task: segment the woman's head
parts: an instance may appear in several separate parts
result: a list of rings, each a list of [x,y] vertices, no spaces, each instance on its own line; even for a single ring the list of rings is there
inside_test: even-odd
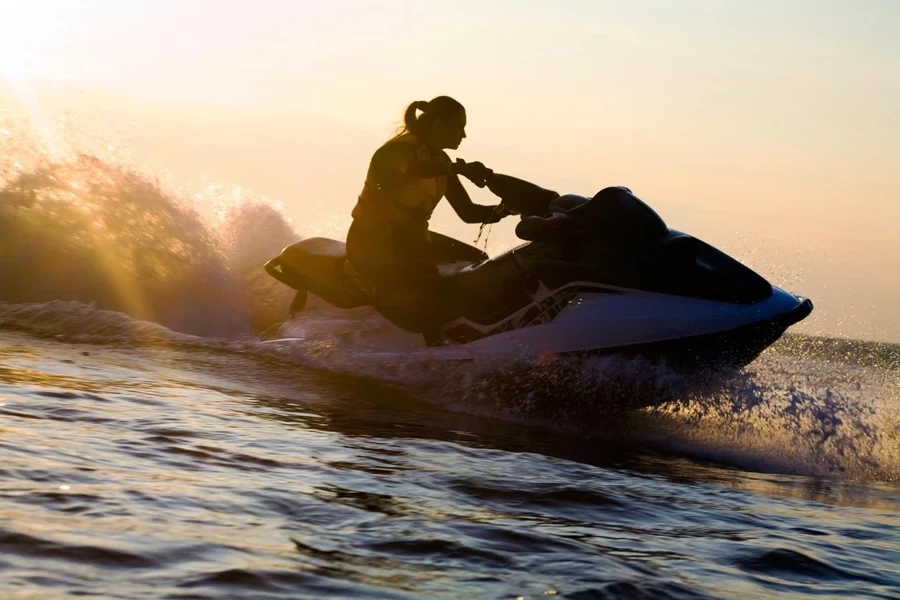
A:
[[[429,101],[417,101],[410,104],[405,113],[404,119],[405,129],[416,135],[419,139],[437,149],[456,149],[465,137],[466,115],[465,108],[456,100],[448,96],[439,96]]]

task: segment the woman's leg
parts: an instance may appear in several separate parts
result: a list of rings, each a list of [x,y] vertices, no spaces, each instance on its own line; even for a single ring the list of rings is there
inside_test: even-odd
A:
[[[415,317],[426,341],[430,346],[440,342],[439,323],[442,292],[442,282],[433,259],[427,232],[418,228],[388,229],[375,226],[362,225],[354,221],[347,236],[347,256],[352,266],[364,276],[371,279],[382,289],[393,288],[407,289],[415,295],[414,304],[411,308],[416,313]]]
[[[434,258],[427,230],[416,229],[399,232],[395,239],[396,243],[395,250],[398,263],[398,272],[405,281],[416,293],[415,305],[417,316],[425,340],[428,345],[436,345],[440,343],[440,318],[443,287]]]

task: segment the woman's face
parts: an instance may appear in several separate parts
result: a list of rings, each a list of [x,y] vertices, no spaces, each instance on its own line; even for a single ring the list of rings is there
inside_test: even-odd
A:
[[[466,113],[463,111],[451,118],[445,119],[438,118],[434,121],[431,134],[431,142],[433,146],[439,149],[457,149],[460,145],[461,141],[466,137],[465,131],[466,123]]]

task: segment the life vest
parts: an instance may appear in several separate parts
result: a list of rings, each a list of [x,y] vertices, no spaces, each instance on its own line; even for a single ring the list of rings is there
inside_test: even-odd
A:
[[[367,180],[352,215],[355,218],[375,217],[397,223],[410,222],[427,223],[437,205],[445,194],[447,185],[447,176],[436,177],[413,180],[395,188],[387,188]],[[433,152],[412,133],[406,132],[384,144],[407,144],[414,147],[416,158],[421,161],[450,162],[443,152]]]

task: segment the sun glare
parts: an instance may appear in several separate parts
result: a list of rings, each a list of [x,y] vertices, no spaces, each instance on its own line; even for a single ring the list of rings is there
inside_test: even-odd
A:
[[[20,80],[29,75],[37,75],[35,68],[47,61],[46,51],[48,42],[55,38],[59,33],[60,2],[30,2],[8,0],[0,2],[0,75],[12,81]]]
[[[25,65],[27,56],[35,50],[38,45],[35,40],[30,34],[27,26],[23,27],[24,22],[29,20],[28,9],[21,3],[14,5],[10,3],[4,3],[3,10],[4,14],[0,26],[0,72],[8,79],[14,82],[20,80],[25,73]]]
[[[67,156],[68,148],[58,138],[55,128],[46,118],[35,84],[35,79],[47,77],[56,78],[59,74],[53,55],[54,46],[63,38],[66,30],[72,26],[72,8],[63,0],[36,0],[31,2],[0,0],[0,94],[9,95],[27,114],[32,126],[42,137],[44,149],[53,160]]]
[[[24,74],[25,54],[14,38],[8,36],[5,30],[0,36],[0,73],[12,82],[20,81]]]

